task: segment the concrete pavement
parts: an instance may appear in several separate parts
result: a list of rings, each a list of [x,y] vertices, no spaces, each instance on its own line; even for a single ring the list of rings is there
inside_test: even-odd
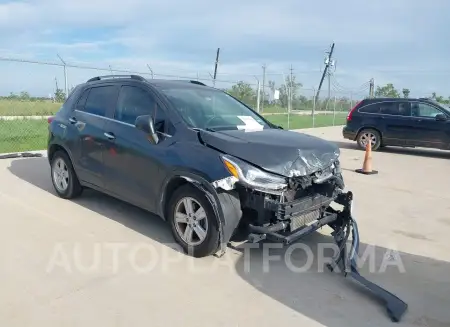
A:
[[[333,327],[392,326],[383,308],[360,289],[341,277],[323,270],[315,256],[312,262],[302,248],[290,253],[288,249],[270,249],[270,255],[279,255],[284,260],[267,259],[267,247],[246,252],[230,249],[224,258],[192,259],[179,253],[167,227],[160,219],[132,206],[95,192],[87,192],[78,200],[66,201],[55,196],[50,179],[47,158],[0,159],[0,281],[0,325],[5,326],[209,326],[328,326]],[[449,152],[414,149],[390,149],[373,153],[373,164],[380,174],[372,176],[357,175],[353,170],[361,167],[364,153],[340,138],[340,127],[302,131],[338,142],[342,150],[342,165],[347,186],[355,195],[355,215],[359,222],[362,250],[370,248],[373,254],[361,270],[371,279],[404,299],[411,306],[402,321],[402,326],[450,326],[450,247],[448,236],[450,231]],[[304,243],[314,254],[319,253],[320,244],[330,244],[329,229],[306,238]],[[403,274],[398,264],[384,267],[396,253],[400,254]],[[305,272],[293,272],[293,267],[308,267]]]

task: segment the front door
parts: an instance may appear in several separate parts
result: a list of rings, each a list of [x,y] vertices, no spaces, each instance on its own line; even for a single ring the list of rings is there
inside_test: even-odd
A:
[[[446,114],[436,107],[428,103],[416,101],[412,103],[412,119],[414,123],[414,128],[416,137],[415,140],[415,145],[418,146],[434,148],[447,148],[449,141],[449,133],[450,125],[449,120],[445,121],[439,121],[435,118],[437,114]]]
[[[161,136],[159,144],[152,144],[149,139],[149,135],[142,131],[135,128],[134,123],[138,116],[151,114],[155,119],[157,129],[164,126],[165,116],[161,107],[147,90],[135,85],[123,85],[120,91],[116,110],[112,119],[107,122],[105,129],[109,136],[108,148],[105,152],[105,181],[107,189],[125,200],[153,211],[155,207],[155,199],[159,197],[159,187],[162,177],[160,173],[160,158],[167,154],[166,148],[171,139]]]
[[[104,133],[104,129],[106,121],[105,117],[110,109],[114,107],[118,93],[118,87],[114,85],[105,85],[87,89],[80,98],[74,110],[69,117],[69,128],[74,130],[76,137],[73,144],[70,145],[76,171],[80,180],[99,187],[103,187],[103,159],[106,143]]]

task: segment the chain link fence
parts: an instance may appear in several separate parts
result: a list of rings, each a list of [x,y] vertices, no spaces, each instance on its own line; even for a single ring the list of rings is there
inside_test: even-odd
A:
[[[65,62],[41,62],[4,58],[0,58],[0,70],[6,76],[16,75],[13,79],[4,78],[0,80],[0,153],[45,149],[48,135],[48,127],[47,118],[59,110],[66,97],[75,86],[86,81],[93,76],[125,74],[138,74],[146,78],[164,79],[197,80],[227,92],[258,112],[268,120],[286,129],[298,129],[327,126],[342,125],[349,110],[357,101],[365,97],[365,93],[340,93],[333,90],[328,94],[328,90],[323,90],[320,96],[316,99],[317,89],[306,88],[296,81],[294,76],[288,76],[282,73],[264,76],[254,75],[218,74],[215,80],[209,73],[201,72],[165,73],[155,72],[148,66],[139,71],[120,69],[110,66],[103,68],[92,67],[88,65],[70,65]],[[33,94],[38,88],[40,95]]]

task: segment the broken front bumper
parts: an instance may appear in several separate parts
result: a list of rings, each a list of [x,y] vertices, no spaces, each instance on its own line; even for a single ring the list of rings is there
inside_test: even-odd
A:
[[[282,203],[277,201],[265,198],[263,205],[264,210],[268,210],[274,212],[278,222],[268,226],[259,226],[249,225],[250,233],[249,242],[258,242],[265,239],[286,244],[290,244],[325,225],[330,224],[338,218],[337,213],[325,211],[334,199],[320,194],[315,195],[309,196],[294,201]]]
[[[285,218],[294,215],[309,213],[326,205],[327,209],[319,219],[287,234],[281,234],[280,231],[285,230],[287,226],[285,222],[281,221],[274,225],[268,227],[250,226],[250,229],[254,232],[250,235],[249,240],[254,242],[263,239],[269,239],[287,244],[291,243],[300,238],[315,231],[325,225],[329,225],[333,230],[332,235],[339,249],[339,253],[328,267],[331,271],[335,270],[336,266],[342,266],[345,277],[349,277],[369,290],[375,296],[384,302],[388,314],[393,322],[399,322],[407,309],[408,305],[398,297],[379,286],[371,282],[365,278],[359,273],[356,260],[359,253],[359,237],[358,226],[352,215],[353,194],[350,192],[339,194],[336,199],[332,199],[321,196],[318,196],[293,203],[278,204],[267,202],[267,206],[276,205],[277,213]],[[343,209],[339,211],[328,207],[332,201],[342,205]],[[351,234],[352,238],[350,249],[347,242]]]

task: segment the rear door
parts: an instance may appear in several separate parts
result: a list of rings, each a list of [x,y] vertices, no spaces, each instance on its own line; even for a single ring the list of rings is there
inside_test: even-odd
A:
[[[447,115],[445,112],[433,105],[422,101],[412,101],[412,119],[415,131],[415,145],[418,146],[434,148],[447,148],[449,143],[450,127],[450,121],[437,121],[435,117],[438,114],[443,114]]]
[[[407,101],[384,101],[379,104],[381,119],[382,119],[385,130],[383,137],[385,142],[385,144],[401,146],[405,146],[410,144],[413,137],[414,130],[411,120],[411,114],[410,107]]]
[[[127,201],[142,206],[153,211],[161,182],[160,167],[160,158],[167,155],[167,147],[170,142],[170,137],[166,134],[173,133],[173,129],[168,128],[170,123],[166,117],[164,109],[148,89],[131,83],[122,85],[114,114],[105,126],[105,131],[109,134],[108,148],[105,154],[105,165],[106,189]],[[135,128],[134,123],[138,116],[151,114],[155,119],[155,127],[159,133],[161,142],[155,145],[150,142],[148,134]]]
[[[107,112],[114,108],[118,93],[118,86],[111,84],[92,87],[86,90],[82,95],[77,103],[74,111],[69,117],[69,123],[75,127],[76,138],[72,153],[78,176],[81,180],[99,187],[104,187],[103,178],[104,169],[103,166],[103,157],[106,146],[106,139],[104,135],[104,128],[107,120],[106,118]]]

